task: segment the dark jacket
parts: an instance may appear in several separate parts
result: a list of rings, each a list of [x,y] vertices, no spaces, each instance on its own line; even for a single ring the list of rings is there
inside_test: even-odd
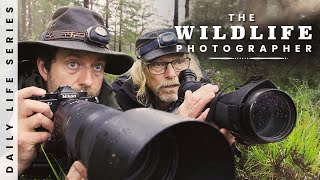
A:
[[[150,105],[151,104],[144,105],[138,102],[137,98],[136,97],[136,92],[138,88],[133,83],[132,79],[127,76],[120,76],[112,83],[112,87],[114,91],[116,94],[116,98],[118,103],[122,109],[124,111],[135,108],[144,107],[149,107]],[[210,83],[210,81],[207,77],[206,71],[202,70],[203,78],[200,80],[205,83]],[[171,112],[176,108],[174,103],[173,106],[167,112]],[[147,89],[149,95],[153,95],[151,91]]]
[[[145,108],[150,107],[153,105],[149,104],[144,105],[140,103],[139,103],[136,97],[136,90],[137,88],[133,83],[132,79],[127,77],[128,76],[122,76],[118,78],[112,83],[112,88],[113,88],[116,94],[116,98],[118,103],[123,111],[124,111],[135,108]],[[176,103],[172,103],[172,106],[166,111],[169,112],[174,112],[176,108]],[[147,94],[148,92],[149,96],[152,96],[153,94],[148,88],[147,90]]]
[[[134,86],[132,79],[127,77],[128,76],[120,76],[122,77],[118,77],[112,84],[112,87],[113,89],[116,94],[116,99],[122,110],[124,111],[135,108],[144,107],[148,107],[148,105],[144,105],[138,102],[138,101],[136,97],[136,91],[138,88]]]

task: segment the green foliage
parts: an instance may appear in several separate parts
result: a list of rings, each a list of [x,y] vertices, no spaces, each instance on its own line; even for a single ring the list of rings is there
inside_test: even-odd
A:
[[[119,76],[117,75],[109,74],[105,74],[104,78],[106,81],[107,82],[110,84]]]
[[[293,83],[297,84],[301,83],[310,88],[316,89],[320,83],[319,77],[320,75],[320,58],[316,57],[310,57],[302,59],[292,59],[284,61],[257,61],[231,60],[227,61],[219,60],[212,60],[200,57],[199,60],[201,65],[205,70],[209,72],[209,75],[213,82],[219,84],[221,88],[223,88],[232,84],[241,84],[245,82],[248,78],[254,75],[264,75],[264,78],[269,79],[276,83],[278,87],[286,91],[291,89],[294,85]]]

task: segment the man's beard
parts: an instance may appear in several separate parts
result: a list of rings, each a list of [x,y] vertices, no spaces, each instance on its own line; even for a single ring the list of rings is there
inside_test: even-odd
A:
[[[178,86],[181,84],[177,81],[169,81],[165,82],[162,82],[157,86],[155,90],[155,94],[161,101],[169,103],[176,101],[178,98],[178,91],[176,90],[166,90],[162,88],[165,87],[174,86]]]
[[[58,84],[54,77],[49,73],[48,76],[47,84],[47,88],[48,92],[53,92],[57,90],[60,86],[60,84]],[[88,96],[98,97],[98,96],[100,92],[101,91],[93,88],[87,87],[82,87],[78,88],[72,87],[73,90],[78,91],[86,91]]]

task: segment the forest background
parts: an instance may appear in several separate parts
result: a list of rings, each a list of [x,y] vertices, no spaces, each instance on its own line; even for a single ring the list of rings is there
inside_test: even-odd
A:
[[[193,25],[197,27],[201,25],[219,25],[223,27],[223,31],[227,33],[231,24],[229,20],[228,14],[255,14],[256,19],[255,23],[259,25],[268,24],[279,24],[296,25],[312,23],[315,27],[320,28],[320,2],[316,0],[179,0],[171,0],[169,4],[161,5],[161,8],[173,9],[166,15],[159,15],[157,4],[161,4],[161,0],[19,0],[19,40],[36,40],[50,20],[53,12],[59,7],[73,5],[86,7],[97,11],[105,17],[106,24],[112,36],[109,45],[112,50],[126,52],[134,57],[135,41],[141,34],[155,28],[172,27],[176,25]],[[240,84],[246,81],[250,76],[263,74],[265,78],[272,80],[279,88],[285,91],[294,99],[298,114],[296,126],[290,136],[282,142],[255,146],[239,146],[243,156],[237,159],[237,179],[320,179],[320,73],[320,52],[315,48],[320,46],[320,41],[313,41],[313,51],[309,54],[296,55],[286,60],[277,61],[265,60],[237,60],[229,61],[208,59],[208,54],[199,52],[196,48],[195,52],[203,68],[207,71],[211,80],[223,89],[232,84]],[[196,45],[204,44],[197,34],[187,43]],[[106,75],[108,80],[112,81],[116,76]],[[246,22],[237,22],[246,27]],[[314,33],[315,37],[320,35]]]

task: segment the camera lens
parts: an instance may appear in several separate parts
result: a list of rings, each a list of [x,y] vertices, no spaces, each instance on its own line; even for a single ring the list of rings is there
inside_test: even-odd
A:
[[[258,137],[265,141],[272,142],[276,142],[281,140],[287,136],[291,131],[295,123],[295,109],[292,101],[287,94],[279,90],[274,89],[270,90],[264,90],[262,89],[249,98],[249,102],[250,106],[246,106],[249,108],[249,114],[248,114],[250,121],[251,127]]]
[[[197,78],[193,71],[189,69],[188,69],[181,71],[179,74],[179,80],[180,84],[185,84],[183,83],[191,82],[195,83],[197,79]],[[200,88],[199,86],[198,88]]]
[[[134,180],[147,179],[162,180],[181,179],[185,180],[192,179],[234,179],[234,163],[228,143],[220,132],[211,126],[199,121],[184,119],[179,116],[160,111],[143,108],[132,109],[125,112],[121,112],[100,104],[93,103],[80,100],[69,100],[61,102],[59,106],[54,119],[56,127],[64,137],[69,153],[76,159],[80,159],[87,168],[88,175],[89,179],[127,179]]]
[[[262,144],[281,141],[291,133],[295,125],[296,119],[296,109],[293,101],[286,93],[280,90],[269,80],[255,80],[251,79],[251,80],[239,87],[236,91],[229,93],[225,93],[221,92],[217,94],[213,101],[209,103],[210,105],[210,110],[206,119],[207,122],[213,122],[219,126],[231,130],[237,141],[243,144],[250,145]],[[190,70],[188,69],[180,72],[179,77],[180,86],[178,92],[178,103],[176,103],[177,107],[183,103],[185,91],[188,90],[195,91],[205,84],[196,80],[196,75]]]

